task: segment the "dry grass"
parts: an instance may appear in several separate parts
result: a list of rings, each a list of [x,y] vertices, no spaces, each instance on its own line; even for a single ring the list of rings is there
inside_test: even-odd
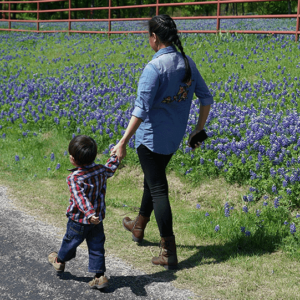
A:
[[[117,203],[129,203],[133,206],[138,206],[142,195],[143,177],[140,168],[126,168],[120,170],[114,177],[109,180],[107,195],[107,216],[104,223],[107,238],[106,245],[107,255],[117,256],[135,267],[164,280],[172,281],[176,287],[189,289],[193,291],[203,299],[299,299],[299,279],[298,265],[281,252],[249,255],[232,256],[221,260],[222,245],[204,242],[188,234],[175,223],[174,229],[176,236],[180,269],[175,272],[166,271],[162,268],[153,266],[150,262],[152,256],[159,253],[158,243],[159,235],[154,216],[152,217],[146,232],[145,241],[141,244],[137,244],[131,241],[131,234],[122,228],[122,219],[125,214],[134,218],[138,213]],[[68,204],[69,193],[65,181],[61,179],[55,179],[39,181],[21,181],[11,174],[0,174],[1,184],[9,187],[9,195],[19,209],[26,207],[27,213],[36,216],[40,219],[57,227],[64,233],[66,222],[65,212]],[[234,203],[239,203],[241,195],[248,188],[229,185],[222,179],[213,180],[194,188],[176,177],[172,173],[168,175],[170,191],[170,197],[174,213],[180,213],[179,208],[197,204],[214,206],[229,200]]]

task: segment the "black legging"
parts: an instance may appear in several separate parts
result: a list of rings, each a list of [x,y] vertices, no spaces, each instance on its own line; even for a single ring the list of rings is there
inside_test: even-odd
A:
[[[149,217],[154,209],[154,211],[161,237],[173,236],[172,219],[172,214],[168,196],[168,185],[165,170],[173,154],[165,155],[152,152],[148,148],[143,145],[140,145],[137,150],[139,158],[144,174],[144,191],[140,210],[140,214],[145,217]]]

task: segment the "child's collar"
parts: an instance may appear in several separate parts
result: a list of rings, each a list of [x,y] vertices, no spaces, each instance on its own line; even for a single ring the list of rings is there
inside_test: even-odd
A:
[[[78,170],[79,169],[84,169],[93,167],[95,164],[95,162],[92,163],[88,165],[81,166],[71,169],[67,169],[68,171],[73,172]]]

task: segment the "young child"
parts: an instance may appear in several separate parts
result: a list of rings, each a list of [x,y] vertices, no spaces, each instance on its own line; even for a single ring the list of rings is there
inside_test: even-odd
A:
[[[68,150],[70,155],[70,161],[75,167],[67,178],[67,182],[71,193],[69,206],[66,213],[68,220],[66,233],[62,241],[61,247],[58,253],[54,252],[50,253],[48,257],[49,264],[52,264],[56,271],[63,272],[65,268],[65,262],[75,258],[77,248],[85,239],[87,243],[89,252],[89,272],[96,273],[95,278],[88,284],[92,288],[96,288],[101,289],[108,286],[108,280],[104,273],[106,270],[104,252],[105,254],[104,246],[105,238],[103,226],[103,221],[106,209],[105,204],[106,182],[107,178],[112,177],[118,166],[119,162],[116,156],[111,156],[105,165],[97,164],[94,162],[97,152],[97,144],[91,137],[84,135],[78,135],[71,140]]]

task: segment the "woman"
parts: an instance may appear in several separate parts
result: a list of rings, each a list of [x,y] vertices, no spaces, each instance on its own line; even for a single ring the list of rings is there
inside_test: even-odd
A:
[[[139,158],[144,175],[144,190],[139,214],[134,221],[127,217],[123,219],[123,226],[132,233],[133,241],[142,242],[145,228],[150,219],[150,214],[154,211],[161,237],[161,244],[162,250],[160,255],[152,259],[153,265],[161,265],[168,269],[176,269],[178,264],[175,239],[172,226],[172,214],[168,196],[168,185],[165,170],[173,154],[178,148],[185,133],[192,99],[194,92],[201,102],[198,122],[194,131],[190,134],[189,143],[192,137],[204,128],[213,99],[205,83],[191,58],[186,56],[177,33],[176,25],[172,18],[167,15],[159,15],[152,18],[149,22],[149,44],[156,53],[153,58],[146,66],[139,80],[137,97],[131,119],[124,135],[117,145],[113,148],[111,154],[117,155],[120,161],[126,156],[126,146],[133,134],[136,133],[135,142]],[[200,143],[194,146],[199,147]],[[176,51],[176,46],[180,51]]]

